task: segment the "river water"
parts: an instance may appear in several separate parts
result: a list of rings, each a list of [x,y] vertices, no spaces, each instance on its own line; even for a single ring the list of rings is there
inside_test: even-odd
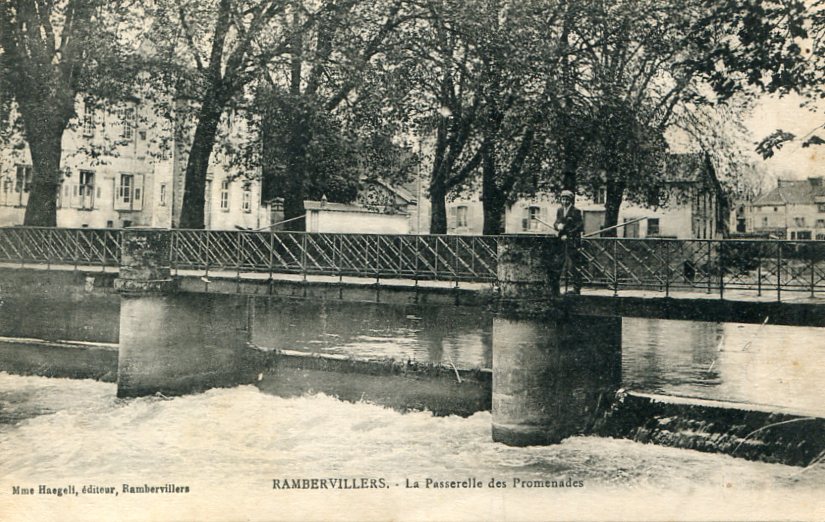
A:
[[[825,518],[825,464],[804,469],[618,440],[576,436],[552,447],[512,448],[491,442],[489,411],[463,417],[436,417],[427,412],[401,413],[371,404],[342,402],[322,394],[283,399],[244,385],[173,398],[116,399],[114,384],[89,380],[0,374],[0,520],[136,519],[217,520],[390,520],[703,519]],[[623,327],[624,386],[647,391],[777,405],[789,409],[822,412],[824,356],[822,330],[770,326],[625,320]],[[327,353],[344,353],[366,358],[388,357],[453,363],[461,367],[490,366],[491,317],[467,309],[404,307],[368,304],[323,304],[294,300],[252,299],[248,301],[252,341],[261,346]],[[111,341],[117,309],[97,302],[96,316],[76,315],[77,330],[62,322],[53,332],[44,321],[0,320],[4,336],[76,337],[88,341]],[[273,488],[294,479],[333,478],[336,484],[386,486],[378,489],[344,488],[304,490]],[[74,487],[78,495],[13,495],[13,487]],[[189,493],[138,494],[123,492],[128,487],[171,484]],[[522,487],[543,480],[583,483],[583,487]],[[482,486],[451,489],[427,487],[427,479]],[[83,485],[100,492],[111,486],[118,494],[82,494]]]

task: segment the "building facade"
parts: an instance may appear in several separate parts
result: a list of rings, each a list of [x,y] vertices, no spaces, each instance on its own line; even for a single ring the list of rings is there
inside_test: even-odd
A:
[[[134,226],[175,227],[179,221],[191,133],[183,132],[173,114],[171,120],[159,116],[157,108],[151,102],[137,98],[116,103],[95,104],[78,96],[76,107],[77,117],[63,134],[60,184],[57,201],[57,226],[69,228],[118,228]],[[261,228],[259,171],[242,172],[218,152],[214,152],[208,169],[205,199],[205,220],[208,229]],[[0,226],[22,225],[32,179],[32,165],[27,144],[22,140],[0,151]],[[227,136],[244,136],[244,123],[232,125],[231,120],[224,123]]]
[[[665,196],[660,206],[646,207],[625,201],[620,208],[618,224],[626,224],[618,228],[618,237],[636,238],[659,237],[686,239],[716,239],[725,235],[728,217],[723,193],[712,167],[703,156],[696,154],[673,155],[663,175],[667,176]],[[556,234],[553,225],[559,204],[556,194],[547,193],[528,198],[521,198],[505,210],[505,234]],[[460,198],[448,202],[448,233],[459,234],[481,234],[483,229],[483,209],[480,198],[476,197]],[[585,234],[592,234],[602,229],[605,219],[604,207],[606,192],[603,188],[594,198],[577,196],[576,205],[583,213]]]
[[[394,186],[379,179],[363,180],[355,202],[348,204],[328,202],[324,199],[317,201],[307,200],[303,202],[306,213],[306,231],[311,232],[342,233],[405,234],[419,234],[418,203],[413,193],[403,186]]]
[[[753,234],[792,240],[825,240],[825,177],[811,177],[803,180],[778,180],[777,187],[757,199],[749,205],[746,211],[746,231]]]

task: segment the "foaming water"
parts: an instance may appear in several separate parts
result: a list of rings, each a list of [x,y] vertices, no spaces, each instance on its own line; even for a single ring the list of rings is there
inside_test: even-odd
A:
[[[2,427],[0,442],[6,456],[0,467],[4,476],[36,477],[119,476],[124,471],[172,476],[208,475],[217,480],[248,476],[253,480],[285,474],[300,476],[338,475],[400,477],[454,477],[461,474],[504,475],[534,478],[568,474],[602,486],[657,483],[664,479],[674,483],[721,483],[726,477],[748,485],[817,484],[815,478],[824,479],[821,468],[797,476],[798,468],[747,462],[726,457],[598,438],[578,437],[554,447],[513,448],[492,442],[490,435],[491,416],[487,411],[468,417],[434,417],[428,412],[402,413],[365,403],[347,403],[322,395],[286,399],[267,395],[252,386],[211,390],[205,393],[174,398],[151,397],[127,400],[113,398],[114,386],[95,382],[0,375],[5,410],[8,387],[32,392],[14,397],[21,418]]]
[[[723,456],[608,439],[578,436],[551,447],[514,448],[491,442],[491,415],[486,411],[467,418],[435,417],[426,411],[405,414],[366,403],[347,403],[321,394],[287,399],[266,395],[253,386],[220,389],[174,398],[115,399],[113,385],[90,381],[0,375],[0,400],[5,424],[0,429],[0,478],[5,492],[13,485],[108,485],[120,489],[123,484],[171,484],[188,486],[192,491],[185,496],[139,499],[132,495],[120,499],[83,497],[52,505],[83,518],[88,508],[163,502],[164,508],[185,509],[176,516],[189,520],[247,517],[241,513],[270,513],[266,518],[283,518],[284,506],[319,492],[273,492],[273,479],[314,478],[384,479],[388,487],[379,491],[329,491],[314,499],[325,506],[357,499],[394,499],[392,519],[416,519],[418,494],[442,495],[434,490],[415,492],[405,486],[415,481],[476,479],[486,484],[477,491],[454,491],[451,498],[426,497],[449,506],[468,495],[502,495],[501,500],[524,497],[528,503],[545,503],[551,493],[547,489],[514,488],[514,480],[582,480],[582,492],[552,493],[558,513],[566,500],[579,502],[578,494],[593,494],[605,499],[629,495],[646,496],[652,491],[683,495],[759,492],[781,495],[820,495],[825,483],[825,465],[806,469],[746,461]],[[505,482],[510,490],[493,492],[485,486],[492,478]],[[452,511],[439,511],[436,519],[457,519]],[[588,505],[571,505],[564,509],[581,509],[586,514]],[[28,499],[7,496],[5,501],[23,502]],[[13,402],[15,410],[9,415],[6,407]],[[29,507],[45,508],[44,500]],[[364,519],[349,510],[350,519]]]

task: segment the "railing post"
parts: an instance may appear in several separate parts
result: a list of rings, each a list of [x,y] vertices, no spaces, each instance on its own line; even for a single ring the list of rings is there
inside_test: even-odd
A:
[[[240,271],[242,260],[242,236],[243,232],[237,230],[236,235],[237,239],[236,244],[237,257],[236,258],[236,291],[240,291]]]
[[[397,236],[396,238],[398,242],[397,244],[398,248],[398,273],[399,277],[403,277],[403,246],[407,236]]]
[[[269,231],[270,246],[269,251],[268,274],[268,279],[269,293],[271,294],[272,290],[273,278],[274,250],[275,246],[275,233],[274,229]]]
[[[613,273],[614,293],[614,297],[618,296],[618,261],[617,257],[618,253],[617,243],[619,238],[612,238],[611,240],[613,244]]]
[[[76,229],[75,234],[76,236],[74,248],[74,271],[78,270],[79,259],[79,255],[80,237],[81,231]]]
[[[809,249],[810,251],[810,282],[811,286],[810,291],[810,295],[812,298],[815,297],[815,249],[815,244],[811,244]]]
[[[477,238],[474,234],[471,238],[471,271],[474,277],[477,274],[475,266],[476,266],[476,242]]]
[[[435,238],[435,246],[434,250],[435,254],[434,266],[435,276],[437,280],[439,276],[438,262],[439,260],[438,249],[439,242],[440,237],[438,236],[434,236]]]
[[[51,229],[47,231],[46,239],[47,238],[46,244],[47,258],[47,271],[51,270],[51,266],[52,250],[53,234],[56,233],[56,229]]]
[[[107,234],[105,231],[103,234],[102,241],[102,245],[101,245],[103,252],[103,257],[101,261],[101,272],[105,273],[106,269],[106,263],[107,261],[106,256],[107,238]]]
[[[665,291],[666,297],[669,297],[670,280],[671,276],[670,259],[670,240],[665,240],[663,244],[665,249]]]
[[[339,299],[343,299],[343,236],[340,234],[333,236],[333,261],[335,268],[338,273],[339,283],[338,287]],[[335,262],[335,253],[338,252],[338,260]],[[338,245],[336,248],[336,241],[338,241]]]
[[[375,262],[374,269],[375,271],[376,285],[380,285],[380,246],[381,236],[379,235],[370,236],[375,239]]]
[[[414,272],[414,285],[416,289],[415,297],[416,303],[418,299],[418,295],[417,290],[419,283],[419,264],[420,250],[421,236],[417,235],[414,240],[415,244],[414,255],[414,264],[413,268]]]
[[[455,288],[458,289],[459,287],[459,273],[458,250],[458,237],[453,235],[452,239],[453,241],[452,250],[454,253],[453,265],[453,269]]]
[[[306,268],[307,260],[306,249],[307,241],[306,236],[307,232],[303,232],[301,236],[301,260],[302,278],[303,282],[307,282],[307,266]]]
[[[169,230],[167,233],[169,234],[169,257],[170,271],[175,268],[175,274],[177,277],[177,272],[175,260],[175,235],[173,230]]]
[[[760,244],[757,269],[757,295],[760,296],[762,295],[762,263],[763,253],[762,248],[765,244],[761,243]]]
[[[781,269],[782,257],[781,242],[777,240],[777,300],[781,302]]]
[[[718,244],[718,248],[719,250],[718,255],[719,277],[720,295],[720,299],[724,299],[724,243],[720,240]]]
[[[208,286],[208,281],[210,261],[210,233],[209,229],[204,230],[205,234],[205,277]]]
[[[708,240],[708,248],[707,261],[706,265],[708,273],[707,274],[707,289],[706,293],[709,294],[712,292],[712,277],[710,271],[711,266],[712,268],[712,243]]]

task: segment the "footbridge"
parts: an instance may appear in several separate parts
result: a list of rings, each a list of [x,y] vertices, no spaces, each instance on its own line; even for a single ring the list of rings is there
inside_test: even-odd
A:
[[[575,312],[618,316],[818,326],[825,326],[825,241],[584,238],[579,249],[581,266],[563,266],[564,250],[572,247],[551,236],[519,235],[497,236],[336,234],[315,233],[193,230],[152,230],[169,242],[167,263],[174,275],[196,275],[206,281],[226,279],[274,282],[361,284],[384,288],[413,287],[418,291],[450,289],[496,295],[502,285],[532,287],[531,300],[561,304]],[[28,268],[119,271],[125,231],[113,229],[75,229],[12,227],[0,229],[0,265]],[[521,244],[521,265],[529,270],[501,271],[504,245]],[[552,287],[556,278],[565,292],[576,270],[584,288],[581,295],[554,300]]]

